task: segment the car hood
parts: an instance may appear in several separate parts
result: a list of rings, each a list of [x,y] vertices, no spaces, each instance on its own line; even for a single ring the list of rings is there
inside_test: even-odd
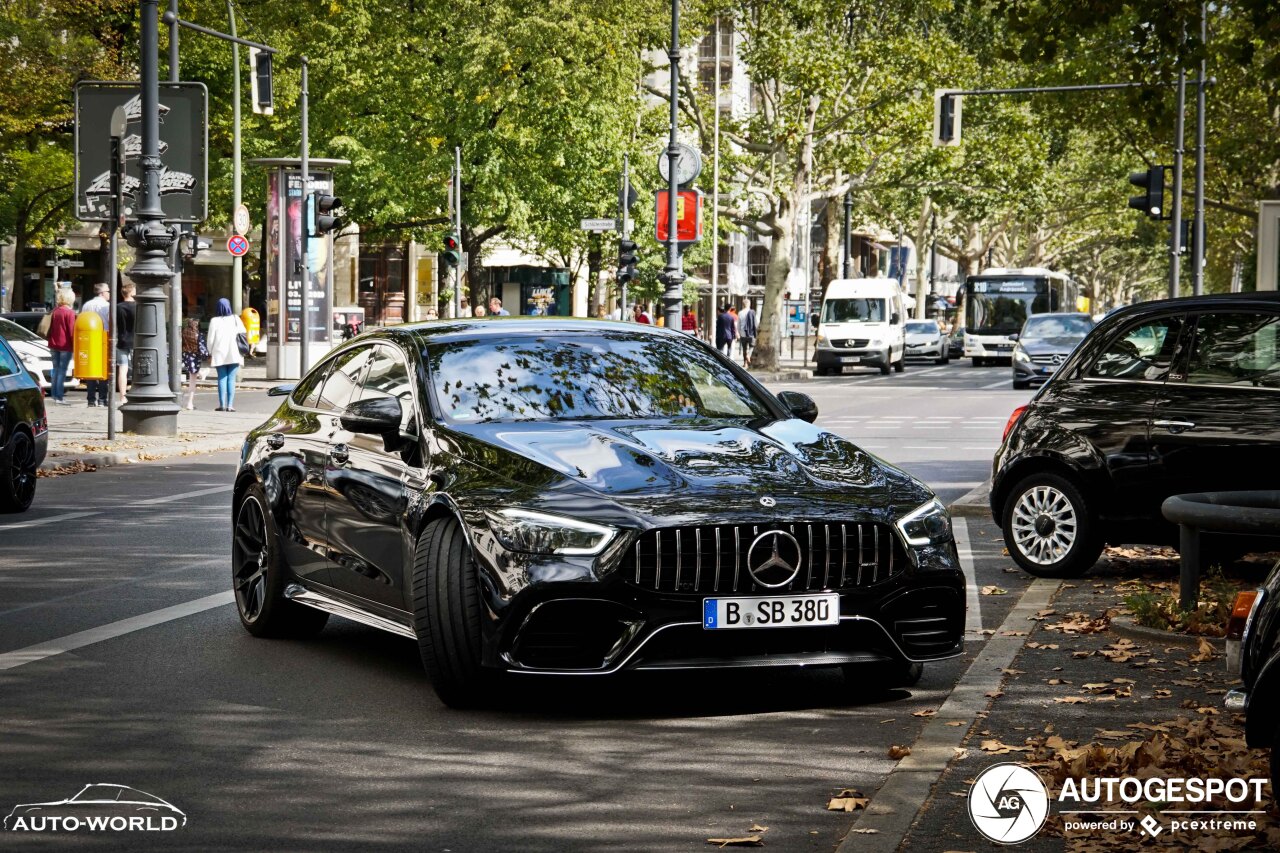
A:
[[[27,341],[8,341],[9,345],[19,354],[25,354],[43,360],[51,360],[50,351],[47,344],[43,342]]]
[[[1050,338],[1024,339],[1019,341],[1020,347],[1030,355],[1060,353],[1065,355],[1071,352],[1084,338],[1070,337],[1054,337]]]
[[[897,504],[927,495],[927,490],[914,479],[836,435],[800,420],[791,419],[752,426],[713,421],[683,422],[679,425],[614,421],[513,423],[454,426],[454,430],[462,439],[457,448],[459,455],[512,481],[546,489],[574,484],[617,499],[653,497],[715,500],[747,493],[787,498],[828,498],[868,507]]]
[[[938,333],[906,333],[906,341],[908,344],[927,343],[937,342],[942,336]]]

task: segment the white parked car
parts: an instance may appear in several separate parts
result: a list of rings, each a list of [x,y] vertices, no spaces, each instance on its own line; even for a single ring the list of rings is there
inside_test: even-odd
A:
[[[949,342],[936,321],[928,320],[925,321],[908,321],[905,325],[906,358],[930,358],[940,365],[949,363]]]
[[[53,368],[51,353],[44,339],[12,321],[0,318],[0,338],[4,339],[18,355],[24,367],[46,394],[52,389]],[[73,361],[68,363],[64,388],[70,389],[78,387],[80,381],[72,376]]]

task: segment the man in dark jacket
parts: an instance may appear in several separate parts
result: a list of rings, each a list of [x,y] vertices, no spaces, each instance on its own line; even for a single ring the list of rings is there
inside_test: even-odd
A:
[[[123,398],[127,390],[134,340],[134,333],[136,318],[136,302],[134,296],[135,286],[127,281],[121,287],[120,293],[121,298],[117,306],[116,341],[116,363],[117,393]]]
[[[758,330],[757,317],[749,301],[738,317],[738,328],[739,338],[744,367],[751,368],[751,357]]]
[[[737,336],[737,325],[735,319],[728,309],[728,304],[722,304],[717,318],[716,329],[716,346],[724,352],[726,356],[731,356],[733,342]]]

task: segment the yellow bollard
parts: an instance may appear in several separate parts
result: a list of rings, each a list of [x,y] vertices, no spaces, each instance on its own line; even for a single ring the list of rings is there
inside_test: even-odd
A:
[[[245,307],[242,311],[240,316],[247,333],[247,339],[250,345],[256,345],[260,338],[260,318],[258,313],[253,307]]]
[[[104,380],[108,378],[108,343],[101,318],[95,311],[89,310],[79,314],[74,324],[73,359],[73,374],[76,378],[84,380]]]

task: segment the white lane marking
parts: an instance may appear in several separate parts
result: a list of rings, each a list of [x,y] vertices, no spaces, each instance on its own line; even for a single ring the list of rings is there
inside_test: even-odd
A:
[[[986,390],[998,388],[1012,388],[1012,382],[1009,378],[987,385],[980,386],[980,390]]]
[[[909,450],[937,450],[946,449],[946,445],[929,445],[927,446],[904,446],[900,449]]]
[[[27,520],[22,522],[0,525],[0,531],[22,528],[26,528],[99,515],[101,511],[86,511],[82,512],[73,512],[56,515],[40,519]]]
[[[953,532],[962,569],[966,578],[967,611],[966,616],[966,639],[983,639],[980,600],[966,520],[962,517],[952,518]]]
[[[195,497],[222,492],[230,492],[234,487],[231,483],[217,486],[174,495],[148,499],[137,501],[133,501],[134,505],[154,505],[172,502],[188,498]]]
[[[0,611],[0,620],[16,613],[44,607],[80,597],[98,595],[106,591],[126,586],[132,587],[137,583],[164,576],[195,570],[229,565],[229,559],[225,557],[218,557],[195,562],[138,576],[117,578],[114,583],[31,602],[6,609]],[[187,518],[193,517],[188,514]]]
[[[234,593],[229,590],[176,605],[118,621],[6,653],[0,655],[0,671],[8,670],[117,637],[234,602]]]
[[[948,366],[938,366],[922,370],[912,370],[910,376],[922,376],[948,370]]]

